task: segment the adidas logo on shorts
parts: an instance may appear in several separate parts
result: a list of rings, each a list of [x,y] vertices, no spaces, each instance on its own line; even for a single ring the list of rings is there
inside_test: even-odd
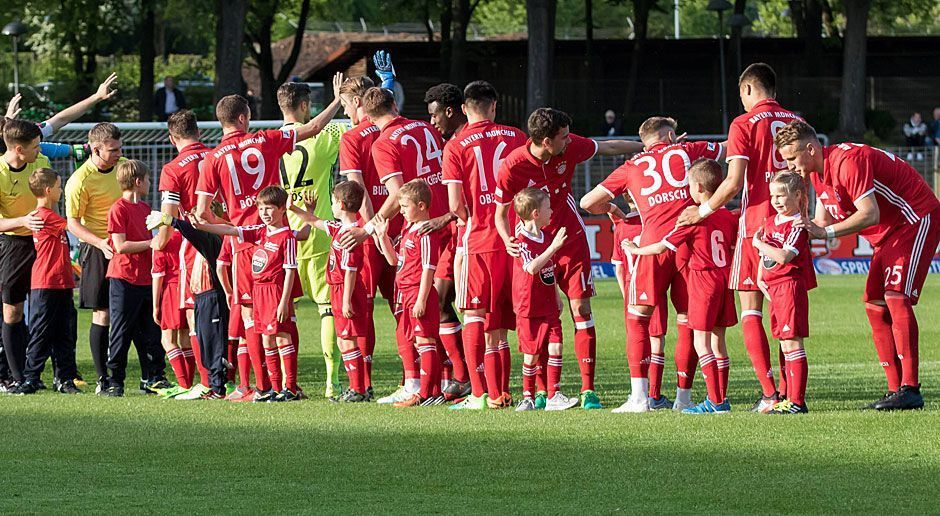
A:
[[[750,277],[748,277],[743,281],[743,285],[754,285],[754,283]]]

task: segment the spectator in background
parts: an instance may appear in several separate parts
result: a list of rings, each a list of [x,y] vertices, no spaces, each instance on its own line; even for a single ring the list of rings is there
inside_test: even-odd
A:
[[[933,111],[933,118],[927,122],[926,146],[940,146],[940,107],[935,107]]]
[[[180,110],[188,107],[182,92],[175,87],[174,77],[168,75],[164,80],[164,86],[156,90],[154,97],[154,113],[159,121],[166,121],[170,115]]]
[[[905,137],[905,145],[909,147],[924,147],[927,133],[927,126],[922,119],[920,113],[915,112],[907,122],[903,125],[902,130]],[[911,161],[914,157],[914,151],[912,148],[907,154],[907,161]],[[916,157],[918,161],[923,160],[923,156],[922,152],[918,152]]]
[[[616,116],[615,111],[608,109],[604,115],[604,122],[600,127],[598,134],[600,136],[617,136],[622,135],[622,128],[621,121]]]

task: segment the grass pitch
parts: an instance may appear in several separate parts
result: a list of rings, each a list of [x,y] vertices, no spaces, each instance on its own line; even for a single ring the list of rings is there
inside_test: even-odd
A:
[[[820,288],[811,293],[811,338],[807,342],[810,372],[807,402],[812,413],[799,417],[771,417],[745,413],[759,391],[737,328],[728,332],[732,360],[730,398],[735,412],[724,416],[690,416],[679,414],[614,415],[607,411],[517,414],[511,411],[450,412],[443,408],[396,409],[374,405],[336,406],[317,396],[307,402],[264,405],[170,401],[134,394],[122,399],[101,399],[89,393],[70,397],[47,392],[27,397],[0,396],[0,461],[6,476],[0,483],[0,513],[352,513],[365,511],[386,513],[627,512],[810,513],[853,512],[936,513],[940,472],[940,399],[932,388],[940,371],[939,324],[940,278],[930,277],[927,296],[916,310],[921,323],[921,364],[927,410],[914,413],[882,414],[856,410],[884,393],[884,380],[872,346],[860,296],[864,280],[861,276],[820,277]],[[604,281],[594,304],[599,340],[596,388],[607,409],[624,401],[628,389],[621,299],[615,282]],[[310,395],[322,394],[323,363],[319,355],[318,322],[313,305],[304,301],[298,308],[301,330],[301,381]],[[375,382],[379,395],[392,391],[400,375],[389,314],[378,308],[379,342],[375,357]],[[574,395],[579,386],[569,320],[565,320],[566,349],[563,391]],[[90,379],[93,370],[84,336],[79,343],[79,369]],[[672,398],[674,370],[668,353],[664,391]],[[514,392],[519,392],[520,356],[514,355]],[[697,377],[694,398],[704,397],[704,383]],[[79,335],[87,335],[88,315],[83,312]]]

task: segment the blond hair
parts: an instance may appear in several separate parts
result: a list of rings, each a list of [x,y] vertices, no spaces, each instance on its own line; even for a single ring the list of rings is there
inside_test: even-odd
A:
[[[517,215],[523,220],[532,220],[532,214],[535,210],[540,208],[544,202],[548,197],[547,193],[542,190],[535,188],[529,187],[522,190],[515,195],[513,199],[513,208]]]
[[[138,180],[142,180],[151,174],[145,163],[139,160],[127,160],[118,163],[115,171],[117,182],[123,191],[130,191],[135,188]]]
[[[399,190],[399,197],[403,197],[415,203],[423,203],[429,207],[432,199],[432,193],[428,184],[424,181],[420,179],[414,179],[402,186]]]

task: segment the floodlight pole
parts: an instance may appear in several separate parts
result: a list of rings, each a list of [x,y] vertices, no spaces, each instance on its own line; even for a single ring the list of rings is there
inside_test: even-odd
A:
[[[14,35],[12,38],[14,61],[14,91],[15,95],[19,93],[19,87],[18,64],[18,36]]]

